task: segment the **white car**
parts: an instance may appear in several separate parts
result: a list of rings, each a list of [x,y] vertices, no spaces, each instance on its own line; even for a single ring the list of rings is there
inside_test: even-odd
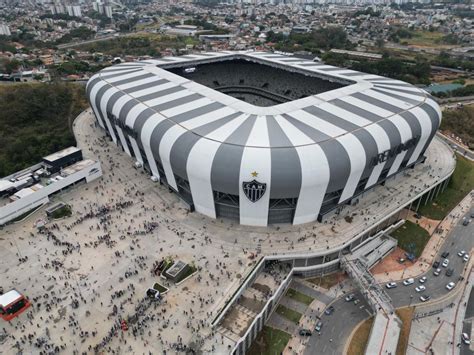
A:
[[[424,276],[419,279],[419,283],[423,283],[422,284],[426,282],[427,281],[427,277],[425,276]]]
[[[470,343],[470,338],[468,334],[466,333],[462,333],[461,338],[464,344],[469,345]]]
[[[420,285],[416,287],[415,290],[417,292],[421,292],[427,289],[426,288],[424,285]]]
[[[405,280],[404,279],[403,284],[406,286],[408,286],[414,283],[414,278],[410,278]]]
[[[397,287],[397,284],[394,282],[390,282],[386,284],[386,288],[389,289]]]
[[[445,258],[442,264],[442,266],[446,268],[449,264],[449,259],[446,258],[446,260]]]
[[[448,290],[452,290],[455,286],[455,283],[454,282],[450,282],[446,285],[446,289]]]
[[[469,254],[465,254],[463,258],[463,261],[466,262],[469,260]]]
[[[441,271],[441,270],[442,269],[438,268],[432,273],[436,276],[439,276]]]
[[[426,302],[430,300],[431,298],[431,296],[429,295],[422,295],[421,297],[420,295],[420,299],[422,302]]]
[[[457,254],[459,257],[463,257],[466,253],[466,251],[462,250],[457,253]]]

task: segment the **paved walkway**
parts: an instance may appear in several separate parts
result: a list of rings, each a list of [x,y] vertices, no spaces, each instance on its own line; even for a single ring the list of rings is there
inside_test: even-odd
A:
[[[459,354],[460,350],[457,346],[460,342],[460,336],[466,310],[467,301],[474,282],[474,272],[472,272],[472,261],[468,270],[470,270],[467,282],[464,287],[454,294],[449,295],[442,300],[424,306],[416,307],[416,313],[420,313],[439,310],[441,311],[436,314],[422,318],[413,320],[408,344],[407,355],[417,355],[424,354],[431,349],[437,354],[451,354],[455,355]],[[449,305],[454,304],[454,306]]]
[[[313,302],[308,306],[306,308],[300,320],[299,325],[296,330],[292,333],[292,337],[283,352],[285,354],[302,354],[308,343],[310,337],[300,337],[297,331],[302,328],[308,329],[314,332],[314,329],[322,314],[327,306],[335,300],[331,295],[334,291],[322,289],[317,286],[302,279],[294,279],[291,284],[290,287],[302,293],[314,298]],[[335,287],[339,287],[337,284]]]
[[[333,299],[324,292],[319,291],[315,285],[303,280],[296,280],[294,279],[290,285],[290,287],[302,293],[312,297],[312,298],[317,299],[323,302],[324,303],[328,303]]]
[[[473,199],[472,195],[474,191],[473,191],[464,198],[451,212],[445,219],[440,222],[438,228],[436,228],[442,232],[432,234],[422,254],[415,264],[409,266],[402,270],[398,270],[374,275],[374,276],[378,282],[385,282],[403,279],[410,277],[415,277],[427,271],[431,268],[435,258],[440,248],[442,248],[444,242],[447,236],[450,231],[471,207]]]
[[[271,315],[271,316],[267,324],[269,326],[286,332],[290,334],[295,334],[298,328],[298,325],[284,317],[275,312]]]
[[[289,297],[285,296],[280,300],[280,304],[286,307],[296,311],[302,314],[305,312],[308,307],[308,305],[297,301]]]

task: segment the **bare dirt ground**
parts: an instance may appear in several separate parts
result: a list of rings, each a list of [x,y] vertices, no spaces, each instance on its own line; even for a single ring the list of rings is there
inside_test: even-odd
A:
[[[402,248],[397,247],[379,263],[372,268],[371,271],[374,274],[384,273],[392,271],[401,270],[414,264],[407,260],[404,263],[400,263],[398,259],[402,258],[406,259],[405,252]]]

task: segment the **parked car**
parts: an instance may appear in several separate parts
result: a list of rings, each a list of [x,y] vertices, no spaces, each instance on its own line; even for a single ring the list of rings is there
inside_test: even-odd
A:
[[[435,269],[439,267],[440,263],[439,261],[435,261],[433,264],[433,268],[435,268]]]
[[[449,256],[449,252],[448,251],[444,251],[441,255],[442,258],[447,258]]]
[[[431,296],[429,295],[422,295],[421,297],[420,295],[420,300],[423,302],[425,302],[431,299]]]
[[[315,331],[320,332],[322,328],[323,324],[320,320],[316,325],[315,327]]]
[[[389,289],[397,287],[397,286],[396,282],[390,282],[386,284],[386,288]]]
[[[450,282],[446,285],[446,289],[448,290],[452,290],[455,286],[455,283],[454,282]]]
[[[442,269],[438,268],[433,272],[434,276],[439,276],[441,272],[441,270]]]
[[[345,301],[348,302],[352,301],[355,297],[354,294],[350,294],[345,297]]]
[[[360,300],[359,299],[355,299],[354,301],[354,305],[356,305],[360,303]]]
[[[469,254],[465,254],[463,258],[463,261],[466,262],[469,260]]]
[[[463,224],[462,222],[463,226],[468,226],[471,221],[470,219],[464,219]]]
[[[404,279],[403,284],[406,286],[408,286],[414,283],[414,278],[410,278],[405,280]]]
[[[442,262],[442,266],[446,268],[449,264],[449,259],[444,259],[443,264]]]
[[[421,292],[427,289],[426,288],[424,285],[420,285],[416,287],[415,290],[417,292]]]
[[[427,277],[425,276],[424,276],[419,279],[419,283],[423,283],[422,284],[426,282],[427,281]]]
[[[327,315],[332,315],[330,314],[334,313],[335,309],[333,306],[328,307],[325,311],[326,316]]]
[[[454,269],[452,268],[450,268],[446,270],[446,276],[450,277],[451,276],[453,275],[454,271]]]
[[[466,253],[466,251],[462,250],[457,253],[457,254],[459,257],[463,257]]]
[[[308,329],[300,329],[299,331],[299,335],[304,336],[311,336],[312,334],[312,332]]]
[[[470,345],[470,338],[468,334],[466,333],[462,333],[461,338],[463,343],[467,345]]]

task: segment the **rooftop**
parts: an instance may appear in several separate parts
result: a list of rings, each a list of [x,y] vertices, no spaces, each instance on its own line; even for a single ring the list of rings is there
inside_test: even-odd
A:
[[[62,158],[76,152],[82,150],[76,147],[69,147],[54,153],[43,158],[46,161],[52,162]]]
[[[0,307],[5,307],[7,306],[22,296],[20,293],[15,290],[11,290],[2,295],[0,295]]]

